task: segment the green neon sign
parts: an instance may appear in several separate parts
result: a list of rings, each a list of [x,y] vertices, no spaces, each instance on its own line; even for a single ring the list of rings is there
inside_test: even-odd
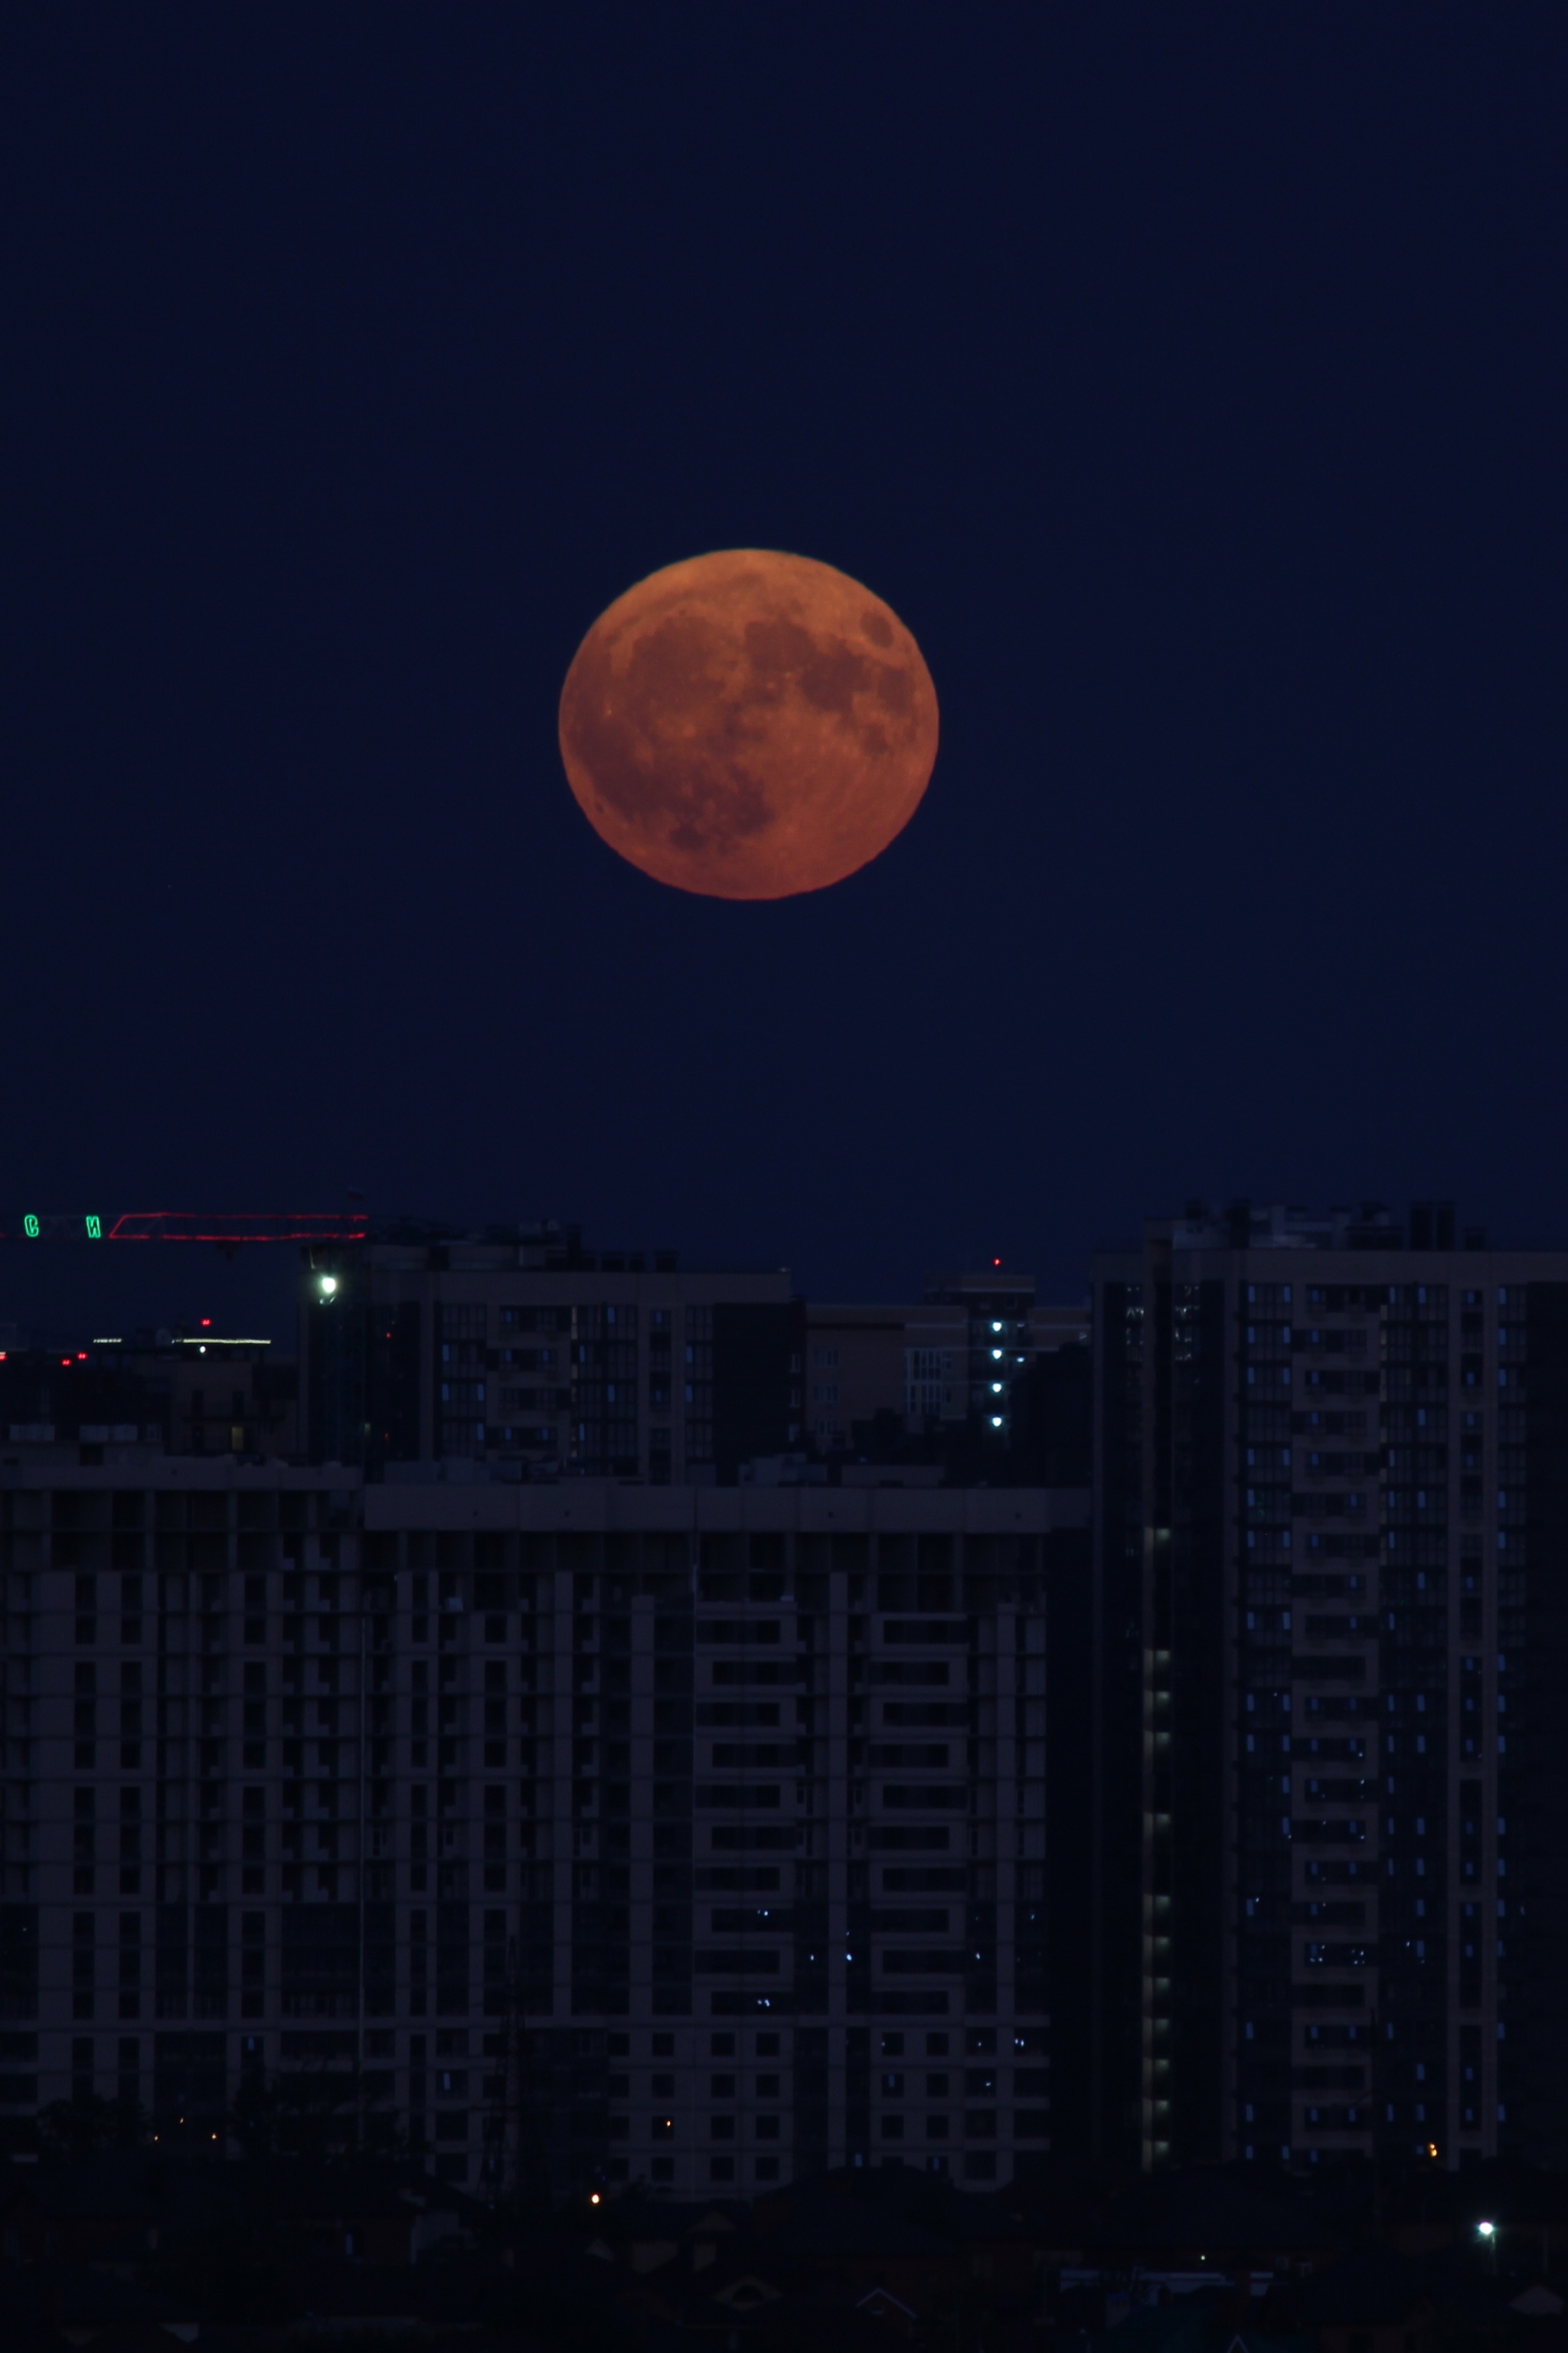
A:
[[[93,1240],[102,1239],[101,1219],[97,1215],[89,1214],[85,1218],[86,1238]]]
[[[38,1216],[27,1212],[23,1219],[25,1234],[29,1238],[37,1238],[40,1230]]]

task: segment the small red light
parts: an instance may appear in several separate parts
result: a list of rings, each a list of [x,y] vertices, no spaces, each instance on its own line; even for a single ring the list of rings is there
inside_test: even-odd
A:
[[[88,1356],[87,1352],[78,1352],[78,1361],[88,1361]]]
[[[201,1328],[210,1328],[211,1324],[212,1319],[204,1317],[201,1321]]]
[[[72,1359],[68,1356],[61,1360],[62,1366],[69,1368]]]

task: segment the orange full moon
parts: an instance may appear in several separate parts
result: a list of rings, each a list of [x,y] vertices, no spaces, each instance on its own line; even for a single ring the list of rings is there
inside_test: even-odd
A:
[[[657,880],[689,892],[732,899],[774,899],[827,887],[875,859],[909,821],[925,791],[937,753],[938,712],[934,688],[916,641],[889,607],[858,583],[825,564],[786,553],[732,549],[675,564],[634,585],[603,613],[582,642],[564,681],[559,713],[560,747],[572,791],[600,836],[623,857]]]

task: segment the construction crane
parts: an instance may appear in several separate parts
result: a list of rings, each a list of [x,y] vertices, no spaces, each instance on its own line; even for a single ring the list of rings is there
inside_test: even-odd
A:
[[[335,1244],[360,1242],[367,1239],[367,1218],[364,1208],[329,1212],[198,1213],[191,1212],[50,1213],[37,1211],[0,1212],[0,1240],[36,1241],[206,1242],[230,1251],[248,1243]]]

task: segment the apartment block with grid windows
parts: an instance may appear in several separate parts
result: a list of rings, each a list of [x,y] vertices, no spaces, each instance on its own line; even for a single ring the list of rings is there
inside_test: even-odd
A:
[[[225,2146],[229,2108],[247,2081],[281,2082],[317,2096],[363,2142],[405,2135],[437,2174],[484,2192],[520,2178],[554,2188],[637,2181],[685,2197],[759,2187],[826,2164],[900,2158],[973,2184],[1005,2180],[1051,2148],[1082,2033],[1053,2047],[1058,2002],[1081,2017],[1080,1935],[1052,1940],[1048,1910],[1066,1870],[1069,1924],[1085,1879],[1077,1632],[1087,1621],[1087,1495],[1080,1492],[662,1488],[597,1481],[363,1485],[357,1471],[170,1459],[128,1445],[84,1465],[76,1448],[12,1446],[0,1461],[5,1682],[0,1949],[0,2136],[25,2147],[39,2105],[88,2092],[148,2109],[162,2139]],[[1069,1703],[1058,1728],[1048,1695],[1058,1627]]]
[[[586,1251],[574,1229],[400,1229],[350,1246],[306,1252],[300,1296],[301,1421],[311,1459],[359,1465],[375,1478],[388,1462],[498,1466],[516,1476],[643,1477],[658,1483],[732,1480],[741,1461],[789,1451],[803,1437],[803,1303],[793,1296],[788,1271],[680,1271],[673,1252]]]
[[[1097,1707],[1095,2114],[1101,2146],[1158,2163],[1235,2158],[1314,2163],[1375,2152],[1426,2152],[1454,2167],[1494,2154],[1560,2163],[1568,2096],[1568,2043],[1554,1984],[1567,1906],[1568,1718],[1559,1692],[1568,1633],[1568,1252],[1489,1250],[1437,1203],[1398,1221],[1376,1206],[1323,1215],[1245,1205],[1150,1223],[1142,1250],[1100,1253],[1095,1263]]]

